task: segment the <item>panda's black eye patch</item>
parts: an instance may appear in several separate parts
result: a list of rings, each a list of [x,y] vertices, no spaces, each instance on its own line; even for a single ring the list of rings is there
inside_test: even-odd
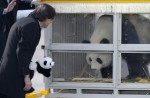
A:
[[[101,64],[103,63],[101,59],[99,58],[97,58],[96,61]]]
[[[89,58],[89,61],[92,62],[92,60],[93,59]]]
[[[48,64],[47,63],[47,61],[44,61],[44,65]]]
[[[51,63],[50,64],[51,66]]]

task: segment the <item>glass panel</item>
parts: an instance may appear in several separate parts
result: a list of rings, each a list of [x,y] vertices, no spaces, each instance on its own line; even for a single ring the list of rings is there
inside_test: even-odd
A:
[[[54,22],[52,27],[53,33],[53,38],[52,42],[55,43],[91,43],[89,42],[94,43],[111,44],[113,43],[112,37],[114,36],[112,34],[113,30],[113,17],[112,15],[94,14],[57,14],[55,18],[55,22]]]
[[[128,95],[126,94],[131,95],[150,95],[150,90],[119,90],[119,94],[123,94]]]
[[[53,73],[53,81],[62,82],[97,82],[108,83],[112,82],[112,54],[108,53],[76,53],[54,52],[52,53],[53,57],[52,58],[54,59],[55,65],[53,68],[52,75]]]
[[[85,94],[113,94],[114,93],[113,90],[107,90],[95,89],[82,89],[82,93]]]
[[[150,44],[150,33],[149,35],[150,29],[150,15],[148,14],[123,14],[122,17],[122,44]]]
[[[76,89],[53,89],[53,93],[75,93],[73,94],[77,93]]]
[[[150,83],[150,79],[149,70],[150,66],[149,68],[149,63],[150,59],[148,58],[150,58],[150,54],[146,53],[148,54],[144,53],[122,53],[122,59],[123,57],[122,61],[121,74],[122,82],[128,82],[135,83],[133,82],[142,83]]]

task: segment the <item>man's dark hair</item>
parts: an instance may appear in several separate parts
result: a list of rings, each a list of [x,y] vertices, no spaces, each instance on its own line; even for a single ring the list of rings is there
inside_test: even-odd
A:
[[[46,19],[54,19],[54,17],[56,14],[55,9],[51,6],[48,4],[42,4],[38,6],[33,12],[34,17],[40,21],[44,21]]]

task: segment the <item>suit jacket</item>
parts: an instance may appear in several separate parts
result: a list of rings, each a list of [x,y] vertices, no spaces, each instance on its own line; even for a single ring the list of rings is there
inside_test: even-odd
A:
[[[24,91],[23,89],[25,85],[24,82],[24,76],[28,74],[29,74],[29,64],[31,61],[32,57],[39,42],[40,36],[40,30],[41,32],[40,26],[37,20],[32,16],[28,17],[26,17],[19,20],[13,25],[8,36],[8,38],[4,52],[3,56],[1,60],[0,67],[0,93],[4,94],[13,98],[24,98],[25,96]]]
[[[29,9],[33,9],[34,7],[33,5],[31,8],[30,2],[20,1],[22,0],[16,0],[16,5],[14,9],[12,9],[14,10],[6,14],[3,14],[4,7],[5,9],[8,5],[7,0],[0,0],[0,59],[3,53],[4,48],[6,43],[8,34],[11,27],[16,20],[17,10]]]

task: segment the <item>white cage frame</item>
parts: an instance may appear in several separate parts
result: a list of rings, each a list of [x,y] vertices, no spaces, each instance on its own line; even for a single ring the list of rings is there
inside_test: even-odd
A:
[[[140,95],[136,94],[132,95],[128,94],[119,94],[120,89],[121,90],[150,90],[150,84],[132,83],[121,83],[121,53],[124,52],[136,52],[138,53],[147,51],[146,52],[146,53],[150,52],[150,46],[145,44],[135,45],[137,44],[128,45],[130,44],[121,44],[121,14],[124,13],[149,13],[150,11],[150,4],[144,4],[142,5],[137,3],[131,4],[114,4],[116,3],[110,4],[76,4],[78,3],[72,4],[58,4],[52,3],[51,5],[55,7],[58,14],[59,13],[113,13],[114,17],[113,28],[113,44],[107,45],[100,45],[102,46],[93,45],[90,48],[88,44],[83,45],[79,44],[56,43],[52,43],[51,33],[49,32],[52,32],[52,25],[51,25],[46,29],[45,30],[45,56],[47,56],[51,55],[51,51],[69,51],[78,52],[79,50],[92,51],[101,51],[106,50],[112,52],[113,52],[113,79],[112,83],[89,83],[91,84],[87,83],[63,82],[65,83],[57,82],[52,82],[52,79],[45,79],[45,85],[46,89],[52,88],[55,89],[75,89],[77,92],[75,94],[65,93],[51,93],[45,97],[48,98],[93,98],[91,97],[98,98],[102,98],[100,97],[107,98],[134,98],[132,97],[141,98],[149,98],[150,96],[150,95]],[[114,92],[111,94],[84,94],[82,93],[82,89],[90,89],[107,90],[111,90]]]

